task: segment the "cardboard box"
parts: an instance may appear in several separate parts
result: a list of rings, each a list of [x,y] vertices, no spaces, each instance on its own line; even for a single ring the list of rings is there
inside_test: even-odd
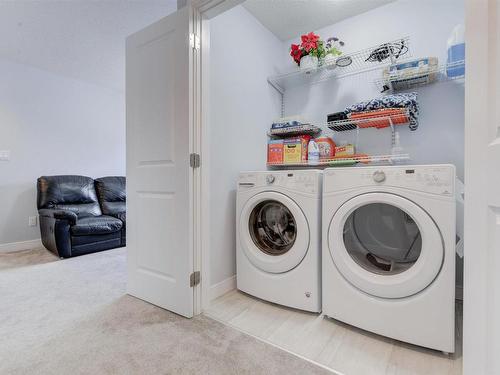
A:
[[[307,162],[307,156],[308,144],[311,137],[306,135],[298,137],[290,138],[285,139],[283,144],[284,152],[284,164],[294,164],[298,163]]]
[[[355,155],[355,150],[354,145],[350,144],[346,144],[348,145],[344,145],[335,147],[335,157],[346,157]]]
[[[271,164],[282,164],[283,162],[283,140],[268,140],[268,145],[267,162]]]

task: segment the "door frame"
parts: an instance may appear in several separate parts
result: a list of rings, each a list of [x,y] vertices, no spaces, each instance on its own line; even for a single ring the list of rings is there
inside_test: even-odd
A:
[[[191,83],[190,118],[191,136],[190,146],[193,153],[201,155],[199,168],[193,168],[192,205],[193,220],[192,227],[193,269],[200,272],[200,283],[194,287],[194,315],[198,315],[210,305],[210,218],[209,214],[210,204],[209,184],[210,180],[209,171],[210,157],[209,128],[209,113],[210,25],[209,20],[244,2],[246,0],[188,0],[185,5],[190,7],[191,29],[189,33],[195,37],[192,45],[193,51],[193,79]]]
[[[499,241],[499,223],[494,230],[493,225],[500,216],[497,197],[500,182],[497,169],[491,169],[498,146],[490,141],[499,136],[500,120],[498,109],[500,79],[495,64],[500,63],[500,0],[465,0],[466,66],[467,71],[465,99],[465,167],[464,280],[464,330],[463,366],[464,374],[498,374],[500,370],[500,360],[498,356],[500,327],[498,321],[500,307],[498,266],[499,262],[498,248],[494,249],[494,244]]]

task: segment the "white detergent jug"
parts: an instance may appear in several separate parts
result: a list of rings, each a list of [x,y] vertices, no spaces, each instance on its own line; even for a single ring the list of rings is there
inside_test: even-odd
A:
[[[319,149],[318,145],[314,140],[310,140],[308,144],[308,163],[311,165],[318,165],[319,163]]]

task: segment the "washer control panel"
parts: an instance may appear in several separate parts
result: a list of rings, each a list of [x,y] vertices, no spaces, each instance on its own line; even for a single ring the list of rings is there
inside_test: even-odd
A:
[[[316,194],[321,191],[322,175],[321,171],[313,170],[302,170],[298,171],[279,171],[257,172],[244,172],[240,173],[238,183],[238,189],[240,190],[254,188],[261,188],[266,187],[270,189],[286,188],[287,189],[293,191]]]
[[[455,167],[452,165],[422,165],[420,166],[397,166],[375,167],[362,167],[329,169],[325,170],[325,180],[324,189],[325,193],[329,192],[340,191],[357,187],[383,186],[401,188],[418,191],[447,196],[454,196],[455,172]]]

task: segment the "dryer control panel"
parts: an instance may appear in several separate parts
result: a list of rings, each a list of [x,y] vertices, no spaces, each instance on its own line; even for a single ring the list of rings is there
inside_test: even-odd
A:
[[[238,181],[238,190],[244,190],[254,188],[269,188],[269,190],[278,190],[281,188],[287,189],[293,191],[315,194],[319,194],[321,192],[322,172],[317,170],[292,170],[290,171],[274,171],[244,172],[240,173]]]
[[[325,180],[324,189],[325,193],[345,190],[360,187],[376,187],[374,186],[401,188],[417,191],[446,196],[454,196],[455,172],[455,167],[452,165],[418,165],[414,166],[383,166],[377,167],[343,168],[329,169],[325,170]]]

